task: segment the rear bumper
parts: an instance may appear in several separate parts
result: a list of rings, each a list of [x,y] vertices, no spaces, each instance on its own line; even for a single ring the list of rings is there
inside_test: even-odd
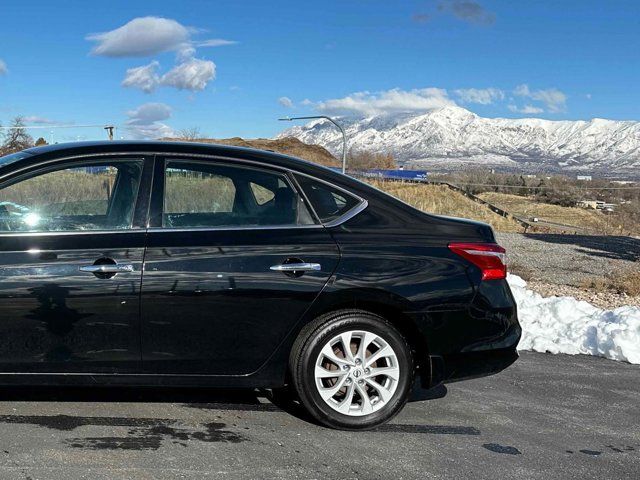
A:
[[[434,355],[430,356],[431,373],[429,378],[423,378],[423,387],[432,387],[439,384],[492,375],[500,372],[514,363],[518,358],[517,347],[521,334],[521,329],[519,325],[514,325],[498,344],[492,349],[444,355]]]

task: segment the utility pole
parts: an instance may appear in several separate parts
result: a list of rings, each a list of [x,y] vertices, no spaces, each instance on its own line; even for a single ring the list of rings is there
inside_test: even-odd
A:
[[[86,128],[102,128],[107,131],[108,136],[109,140],[113,140],[114,132],[116,127],[113,125],[100,125],[96,124],[92,125],[78,125],[71,124],[67,125],[25,125],[17,127],[9,126],[0,126],[0,130],[10,130],[23,129],[27,130],[38,129],[56,129],[67,128],[71,129]],[[53,140],[53,130],[50,130],[51,140]]]
[[[343,140],[342,159],[342,173],[345,174],[346,172],[346,159],[347,143],[346,134],[342,126],[332,118],[328,116],[321,115],[319,116],[308,116],[290,117],[280,118],[277,120],[282,121],[304,120],[313,119],[324,119],[329,121],[337,127],[340,131],[342,135]]]
[[[115,127],[112,125],[109,125],[104,127],[104,128],[107,132],[108,136],[108,138],[111,142],[113,140],[114,132]]]

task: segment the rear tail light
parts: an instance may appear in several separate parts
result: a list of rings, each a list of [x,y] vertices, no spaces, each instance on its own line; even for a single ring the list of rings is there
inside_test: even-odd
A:
[[[451,243],[447,246],[451,251],[461,256],[472,263],[480,269],[482,273],[482,280],[490,280],[505,279],[507,274],[506,257],[506,252],[504,248],[494,243]]]

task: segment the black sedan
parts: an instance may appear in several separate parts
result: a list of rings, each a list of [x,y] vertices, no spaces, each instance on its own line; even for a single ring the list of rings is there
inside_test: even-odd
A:
[[[274,153],[223,146],[151,142],[96,142],[41,147],[0,158],[0,384],[188,386],[206,386],[287,389],[324,425],[348,429],[372,428],[399,413],[416,381],[426,389],[437,384],[497,372],[514,362],[520,333],[515,304],[506,280],[505,253],[486,224],[423,213],[361,182],[316,165]]]

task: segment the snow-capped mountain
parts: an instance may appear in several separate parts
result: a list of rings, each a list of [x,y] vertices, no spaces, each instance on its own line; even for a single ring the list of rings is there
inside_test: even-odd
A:
[[[553,121],[531,118],[519,119],[483,118],[461,107],[449,106],[418,114],[405,114],[389,116],[376,116],[359,119],[342,119],[347,135],[350,148],[392,153],[400,163],[445,170],[462,166],[479,165],[519,171],[562,171],[573,170],[611,175],[640,176],[640,122],[593,119],[589,121]],[[289,128],[277,137],[293,136],[305,142],[322,145],[336,155],[341,153],[342,139],[337,129],[328,122],[314,121],[306,125]]]

